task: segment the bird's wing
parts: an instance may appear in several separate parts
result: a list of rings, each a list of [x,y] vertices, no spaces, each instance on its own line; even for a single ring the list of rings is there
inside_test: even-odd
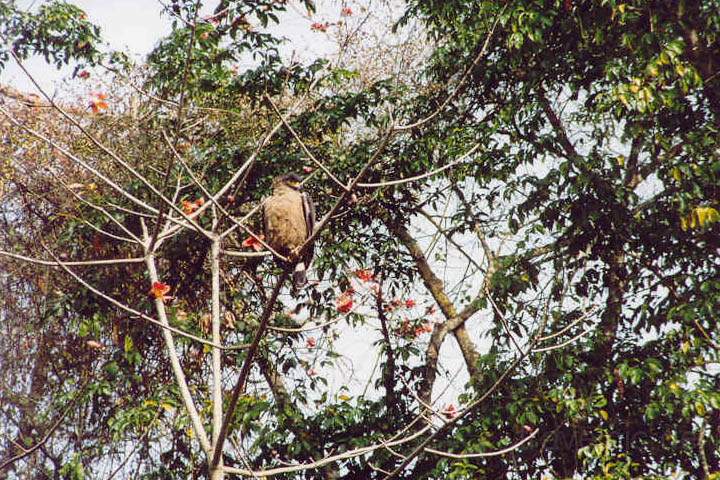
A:
[[[307,235],[309,237],[313,234],[315,226],[315,206],[313,201],[305,191],[301,195]],[[308,265],[314,254],[314,245],[310,245],[305,256],[306,263]]]
[[[268,215],[266,211],[268,207],[268,198],[266,198],[263,202],[261,208],[262,222],[263,226],[263,230],[265,237],[266,241],[268,241],[269,236]]]
[[[271,202],[271,197],[267,197],[260,206],[260,210],[262,217],[263,234],[265,235],[265,241],[272,245],[273,239],[271,238],[272,236],[270,233],[270,215],[268,215],[268,208],[272,207]]]

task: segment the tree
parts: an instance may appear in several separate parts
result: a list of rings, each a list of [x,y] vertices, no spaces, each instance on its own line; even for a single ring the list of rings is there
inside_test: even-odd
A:
[[[361,2],[313,14],[307,27],[319,35],[336,34],[348,55],[304,63],[287,60],[267,25],[282,22],[287,2],[220,2],[210,16],[199,15],[204,2],[174,0],[166,7],[174,26],[140,68],[99,47],[100,32],[73,5],[51,2],[28,14],[9,4],[0,8],[6,60],[19,63],[35,52],[57,64],[73,62],[78,82],[104,67],[114,75],[104,92],[95,92],[83,104],[3,90],[6,164],[2,280],[13,295],[3,305],[3,360],[14,380],[1,388],[7,441],[1,466],[17,477],[26,468],[38,477],[131,476],[153,478],[220,478],[235,476],[297,478],[593,478],[664,477],[678,473],[709,479],[719,471],[720,383],[717,373],[718,235],[718,2],[604,1],[407,1],[395,29],[403,47],[374,43],[359,33],[379,26]],[[315,285],[294,300],[261,235],[257,213],[274,174],[301,170],[323,216],[316,231]],[[344,366],[338,338],[359,331],[378,360],[364,390],[337,384]],[[363,69],[362,45],[369,47],[368,59],[393,54],[410,45],[422,61],[374,74]],[[459,351],[463,386],[447,368],[452,347]],[[250,54],[256,59],[251,68],[234,73],[232,64]],[[442,383],[462,393],[448,401]]]

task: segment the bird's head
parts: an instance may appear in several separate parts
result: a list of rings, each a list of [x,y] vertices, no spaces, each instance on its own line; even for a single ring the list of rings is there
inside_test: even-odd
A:
[[[295,190],[302,190],[302,177],[294,173],[287,173],[274,178],[272,185],[274,190],[282,189],[287,188]]]

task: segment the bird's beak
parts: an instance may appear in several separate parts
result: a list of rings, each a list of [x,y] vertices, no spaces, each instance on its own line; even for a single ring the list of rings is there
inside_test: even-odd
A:
[[[288,182],[288,184],[291,188],[300,190],[302,188],[300,182],[294,181],[290,182]]]

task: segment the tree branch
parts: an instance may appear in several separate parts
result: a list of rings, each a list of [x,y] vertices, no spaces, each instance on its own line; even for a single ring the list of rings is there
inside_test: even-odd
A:
[[[478,373],[477,367],[478,353],[464,326],[465,321],[470,318],[476,309],[470,307],[477,302],[474,302],[459,314],[445,291],[443,282],[435,275],[416,240],[410,234],[404,225],[383,219],[389,230],[395,234],[400,241],[406,248],[413,259],[420,274],[424,284],[436,301],[446,320],[436,325],[433,331],[426,351],[426,355],[423,379],[419,388],[418,395],[421,400],[427,404],[431,403],[432,390],[436,377],[440,349],[448,333],[453,332],[460,348],[471,378]]]

